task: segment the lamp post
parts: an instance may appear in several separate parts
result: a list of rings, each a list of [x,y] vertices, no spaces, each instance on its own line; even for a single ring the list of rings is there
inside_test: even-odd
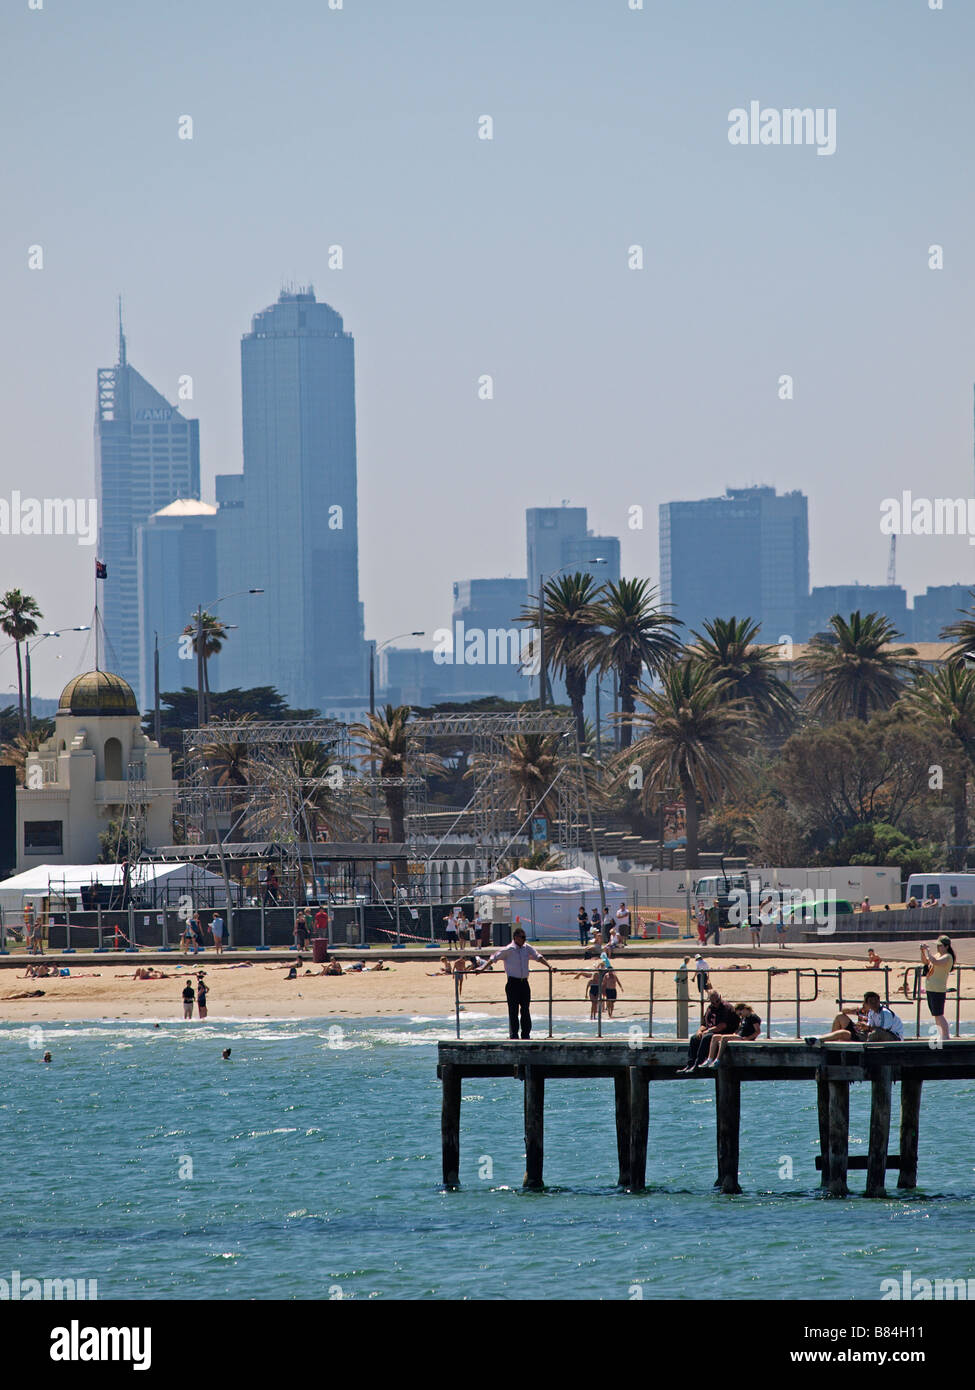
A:
[[[25,673],[26,695],[25,722],[26,733],[30,733],[32,729],[32,695],[31,672],[31,644],[29,640],[25,645]],[[83,625],[44,632],[34,639],[35,646],[47,638],[52,637],[60,637],[63,632],[81,632],[90,630],[90,625]]]
[[[539,574],[539,678],[540,682],[539,697],[539,709],[544,709],[546,704],[546,689],[547,679],[544,649],[544,605],[546,576],[543,572]],[[549,573],[547,580],[554,579],[566,570],[578,565],[578,562],[569,562],[556,570]],[[593,557],[584,562],[588,565],[607,564],[607,560],[602,557]]]
[[[197,717],[198,727],[203,727],[206,722],[206,713],[204,697],[204,671],[205,663],[203,647],[203,615],[230,598],[246,595],[256,595],[265,593],[264,588],[252,588],[234,592],[211,601],[205,607],[200,603],[193,617],[196,621],[197,694]]]
[[[370,717],[375,715],[375,667],[377,654],[391,643],[406,636],[421,637],[425,635],[425,630],[400,633],[387,639],[377,645],[375,640],[370,642],[369,708]],[[376,797],[375,780],[376,773],[375,756],[370,755],[370,776],[373,783],[372,790],[372,843],[376,841]]]

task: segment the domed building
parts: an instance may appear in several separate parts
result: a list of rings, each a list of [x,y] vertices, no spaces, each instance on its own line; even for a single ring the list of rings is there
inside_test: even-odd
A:
[[[28,869],[44,863],[93,864],[100,855],[99,837],[113,820],[128,819],[138,824],[148,847],[173,843],[172,819],[176,790],[173,781],[171,753],[144,735],[133,689],[118,675],[96,669],[73,678],[60,695],[53,736],[26,758],[25,786],[17,791],[18,831],[18,869]]]

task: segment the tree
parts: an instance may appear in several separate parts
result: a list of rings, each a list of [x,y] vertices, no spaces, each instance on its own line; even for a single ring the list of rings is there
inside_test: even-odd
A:
[[[562,677],[575,718],[580,747],[585,737],[583,708],[587,679],[591,667],[587,644],[597,625],[594,607],[602,591],[591,575],[579,572],[560,576],[545,584],[542,609],[545,666]],[[522,610],[520,621],[533,625],[539,622],[537,603]],[[532,657],[539,655],[532,643]],[[544,679],[545,672],[540,672],[540,679]]]
[[[355,756],[362,765],[378,762],[380,778],[384,779],[383,793],[390,824],[390,837],[393,842],[402,843],[406,837],[405,816],[406,794],[406,780],[410,774],[422,776],[438,772],[441,766],[438,760],[410,746],[408,729],[411,707],[386,705],[384,709],[368,716],[368,722],[351,724],[349,732],[352,736],[361,740],[366,750]]]
[[[184,629],[184,634],[192,637],[193,652],[199,657],[202,647],[203,700],[204,722],[209,722],[209,697],[208,662],[210,657],[219,653],[228,635],[228,629],[219,619],[203,610]]]
[[[503,775],[509,794],[513,798],[515,810],[520,822],[531,815],[548,818],[550,823],[556,819],[558,806],[558,792],[553,785],[559,775],[569,776],[567,764],[560,754],[561,735],[525,733],[506,738]]]
[[[947,658],[951,664],[963,664],[965,654],[975,649],[975,590],[969,590],[969,596],[972,602],[968,610],[959,610],[961,619],[944,627],[940,634],[941,639],[955,643]]]
[[[49,738],[52,730],[35,727],[28,733],[19,734],[11,741],[3,746],[0,764],[14,767],[17,784],[24,787],[26,776],[26,762],[28,754],[38,751],[43,743]]]
[[[769,732],[782,732],[795,724],[798,704],[792,692],[776,673],[776,648],[756,644],[760,626],[749,618],[738,619],[733,616],[727,619],[717,618],[703,624],[706,633],[693,632],[697,644],[688,649],[688,657],[699,664],[711,679],[722,683],[722,700],[742,700],[754,712],[758,724]]]
[[[44,617],[34,598],[18,589],[12,589],[0,596],[0,629],[14,641],[16,650],[18,689],[19,729],[21,734],[26,733],[26,727],[21,644],[37,633],[38,629],[37,619]]]
[[[623,579],[605,586],[602,597],[592,605],[589,622],[600,629],[589,638],[585,650],[586,659],[603,675],[612,670],[617,676],[620,706],[620,744],[622,749],[629,748],[632,738],[632,717],[634,712],[636,692],[645,668],[654,677],[675,659],[681,648],[675,630],[682,622],[664,611],[655,601],[656,592],[648,580]]]
[[[950,855],[953,868],[958,869],[965,863],[968,843],[967,790],[968,775],[975,757],[975,673],[957,665],[946,665],[934,672],[921,674],[905,698],[906,706],[917,713],[942,744],[946,758],[951,764],[949,773],[954,817],[954,843]]]
[[[891,707],[901,693],[905,676],[913,671],[913,664],[904,658],[916,657],[916,650],[908,646],[895,653],[890,646],[901,635],[886,617],[875,612],[863,615],[857,610],[847,619],[835,614],[830,620],[831,637],[817,636],[809,643],[806,655],[798,664],[801,671],[816,678],[818,682],[805,701],[809,711],[832,721],[853,717],[865,722],[873,711]]]
[[[894,827],[882,821],[857,825],[845,834],[821,859],[825,864],[877,866],[897,864],[904,879],[916,872],[930,872],[940,858],[936,845],[921,844]]]
[[[123,820],[117,817],[110,820],[106,830],[100,833],[99,838],[100,851],[98,862],[104,864],[119,864],[126,860],[133,865],[139,858],[146,846],[143,838],[138,833],[125,829]]]
[[[742,783],[747,775],[748,757],[755,745],[753,718],[742,703],[726,700],[722,683],[710,680],[704,670],[693,662],[682,661],[663,671],[660,691],[639,687],[636,694],[645,708],[633,714],[634,727],[647,727],[648,733],[612,761],[620,781],[631,778],[638,770],[644,805],[679,786],[685,804],[687,868],[698,868],[698,803],[713,804],[724,793]]]

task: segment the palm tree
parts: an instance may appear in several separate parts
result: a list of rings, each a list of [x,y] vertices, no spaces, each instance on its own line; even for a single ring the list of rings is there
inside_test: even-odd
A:
[[[769,731],[784,732],[795,722],[798,704],[794,694],[776,673],[776,647],[762,646],[755,642],[761,627],[750,618],[739,620],[733,616],[727,619],[717,618],[703,624],[706,633],[692,632],[697,644],[688,651],[689,659],[699,664],[713,681],[723,682],[723,700],[743,700],[753,710],[759,723]]]
[[[675,659],[680,649],[680,642],[674,630],[682,621],[663,611],[655,601],[656,592],[648,580],[623,579],[605,585],[604,596],[593,605],[590,622],[602,629],[589,638],[585,655],[602,676],[611,670],[616,673],[620,700],[621,748],[626,750],[631,744],[636,691],[645,667],[654,677]]]
[[[24,786],[26,782],[26,762],[28,754],[38,751],[43,743],[51,735],[43,728],[34,728],[29,732],[21,733],[9,743],[4,746],[0,760],[0,765],[13,766],[15,770],[15,778],[18,785]]]
[[[954,827],[953,868],[960,869],[964,863],[968,840],[967,795],[967,780],[969,768],[975,761],[975,672],[953,665],[946,665],[934,672],[920,674],[913,688],[904,696],[907,707],[917,713],[933,732],[946,739],[950,757],[949,779],[952,785]]]
[[[715,803],[723,793],[742,784],[748,775],[748,756],[754,748],[754,720],[742,701],[730,700],[722,683],[713,681],[699,664],[684,660],[663,670],[660,691],[639,687],[636,695],[645,708],[633,714],[633,725],[647,727],[647,734],[614,758],[613,765],[621,784],[628,780],[635,766],[640,769],[643,809],[678,785],[683,793],[686,823],[686,867],[697,868],[699,801],[705,806]]]
[[[953,664],[961,664],[966,653],[975,649],[975,590],[969,590],[969,596],[972,600],[972,606],[967,610],[958,610],[961,615],[960,620],[944,627],[939,635],[942,640],[953,641],[955,645],[946,659]]]
[[[199,656],[198,644],[202,643],[203,668],[204,722],[209,722],[209,700],[210,692],[208,674],[208,663],[210,656],[218,654],[222,648],[228,634],[227,626],[210,613],[203,611],[200,615],[198,624],[196,614],[191,622],[183,630],[184,634],[192,637],[193,652]]]
[[[391,841],[402,843],[406,837],[405,814],[407,777],[411,774],[423,776],[437,773],[443,767],[438,759],[410,746],[408,729],[411,707],[386,705],[383,711],[369,714],[367,723],[355,723],[350,726],[350,734],[365,743],[365,750],[355,756],[363,766],[374,761],[379,763],[379,775],[383,780],[383,793],[390,824]]]
[[[579,572],[560,576],[545,584],[542,611],[545,665],[564,679],[568,696],[575,718],[580,746],[584,741],[585,736],[583,707],[587,680],[591,666],[586,647],[596,625],[594,607],[603,591],[591,575]],[[538,603],[523,609],[519,621],[536,626],[539,619]],[[533,647],[532,656],[538,655]]]
[[[797,664],[802,671],[818,678],[818,683],[806,699],[806,705],[812,713],[834,720],[854,717],[866,722],[872,712],[891,707],[902,692],[905,676],[915,668],[907,658],[918,655],[913,647],[903,647],[897,653],[890,646],[901,634],[885,616],[875,612],[863,615],[857,610],[847,619],[835,614],[830,620],[831,637],[817,636],[809,644],[806,655]]]
[[[331,839],[355,840],[361,836],[361,824],[358,812],[365,814],[365,804],[349,796],[344,787],[347,770],[337,760],[337,755],[319,741],[296,742],[291,749],[291,760],[300,796],[300,816],[307,829],[307,837],[313,844],[318,841],[320,828],[324,828]]]
[[[16,645],[19,705],[19,728],[22,735],[26,729],[21,644],[36,634],[38,628],[37,619],[44,617],[34,598],[18,589],[12,589],[0,596],[0,628]]]
[[[568,775],[559,752],[561,735],[524,733],[512,736],[504,741],[505,750],[502,774],[506,784],[507,794],[514,797],[514,807],[520,821],[531,814],[547,817],[551,823],[556,817],[558,801],[553,785],[561,770],[563,776]]]
[[[239,716],[231,716],[229,721],[218,721],[214,727],[215,737],[205,745],[203,752],[208,771],[213,775],[213,783],[218,787],[234,789],[246,787],[249,782],[249,765],[250,747],[247,742],[221,736],[219,730],[221,722],[245,723],[254,721],[255,716],[252,712]],[[243,800],[239,808],[235,808],[234,802],[239,799],[231,789],[228,797],[232,812],[226,838],[232,842],[236,841],[248,818],[248,802]]]

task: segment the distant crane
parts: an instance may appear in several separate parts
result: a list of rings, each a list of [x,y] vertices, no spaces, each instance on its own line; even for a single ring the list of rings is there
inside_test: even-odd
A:
[[[892,533],[890,539],[890,547],[886,580],[887,586],[892,587],[896,585],[896,543],[897,537],[895,533]]]

